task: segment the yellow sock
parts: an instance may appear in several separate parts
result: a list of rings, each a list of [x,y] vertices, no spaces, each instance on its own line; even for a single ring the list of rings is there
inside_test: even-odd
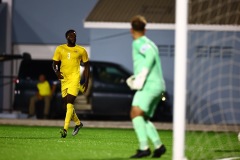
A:
[[[73,104],[68,103],[67,106],[67,110],[65,120],[64,129],[67,130],[68,130],[70,122],[72,118],[73,114]]]
[[[75,123],[76,125],[80,125],[80,121],[77,115],[76,114],[75,110],[73,110],[73,114],[72,119]]]

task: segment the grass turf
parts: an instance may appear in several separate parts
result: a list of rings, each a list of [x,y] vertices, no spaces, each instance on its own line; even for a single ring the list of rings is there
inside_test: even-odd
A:
[[[0,159],[5,160],[11,160],[15,159],[20,160],[95,160],[124,160],[133,154],[134,154],[138,146],[138,144],[135,133],[132,129],[107,129],[85,128],[81,129],[78,135],[74,136],[71,135],[72,127],[69,131],[67,138],[60,138],[59,127],[43,127],[21,126],[8,126],[4,125],[0,127]],[[239,145],[237,138],[236,133],[208,133],[204,134],[201,132],[188,132],[186,136],[187,141],[186,154],[189,159],[198,159],[209,160],[214,158],[223,157],[236,156],[240,154]],[[172,160],[172,131],[159,131],[161,138],[167,148],[167,152],[163,155],[161,159],[168,160]],[[152,158],[144,158],[148,160]],[[217,137],[217,144],[215,143]],[[151,147],[153,149],[152,144]]]

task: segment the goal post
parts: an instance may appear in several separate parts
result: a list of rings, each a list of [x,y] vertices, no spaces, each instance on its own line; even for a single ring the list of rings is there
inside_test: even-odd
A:
[[[176,0],[175,19],[175,45],[174,68],[174,92],[173,125],[173,147],[172,160],[199,159],[240,159],[238,135],[240,131],[240,54],[240,16],[239,12],[240,4],[240,0]]]
[[[175,25],[175,49],[174,82],[174,114],[173,123],[174,121],[173,128],[173,160],[182,160],[186,159],[185,156],[184,152],[185,140],[185,126],[186,104],[186,83],[187,77],[186,79],[187,61],[187,39],[188,7],[188,0],[176,0]]]

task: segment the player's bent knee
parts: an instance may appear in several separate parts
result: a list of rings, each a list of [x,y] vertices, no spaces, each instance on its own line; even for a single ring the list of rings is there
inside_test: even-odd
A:
[[[74,102],[76,98],[76,96],[69,94],[67,96],[67,103],[75,104],[74,103]]]
[[[130,113],[130,118],[133,119],[138,116],[144,116],[144,113],[139,107],[133,106]]]

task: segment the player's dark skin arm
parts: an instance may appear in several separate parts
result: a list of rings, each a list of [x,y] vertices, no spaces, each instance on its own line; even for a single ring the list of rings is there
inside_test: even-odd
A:
[[[83,73],[84,79],[85,80],[83,85],[84,91],[85,93],[88,87],[89,80],[90,68],[89,62],[85,62],[84,64],[84,68],[85,68]]]
[[[52,67],[59,80],[64,78],[59,70],[58,66],[59,66],[60,61],[54,61],[53,59]]]

